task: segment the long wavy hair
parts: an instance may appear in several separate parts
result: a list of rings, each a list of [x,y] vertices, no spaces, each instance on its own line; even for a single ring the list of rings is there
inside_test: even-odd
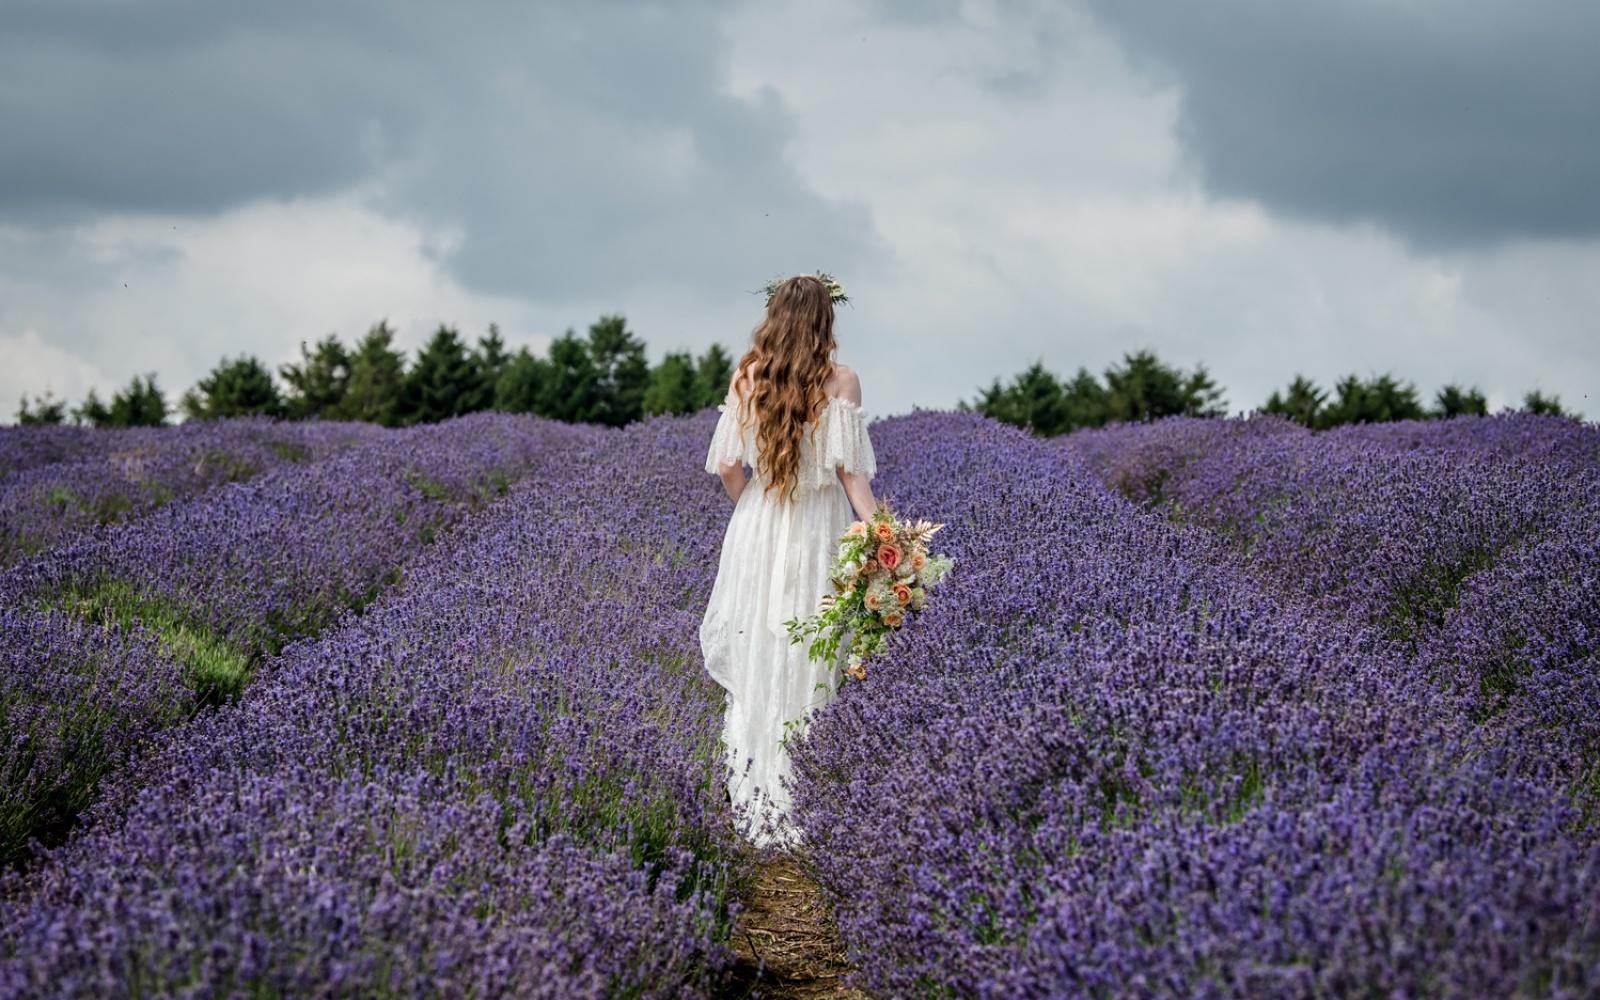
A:
[[[738,362],[747,388],[741,395],[740,424],[755,418],[759,469],[768,479],[765,492],[776,490],[780,501],[790,500],[796,486],[804,428],[826,403],[825,386],[832,372],[831,355],[837,347],[833,334],[834,311],[829,289],[814,276],[796,276],[783,283],[769,301],[765,319],[754,329],[751,347]]]

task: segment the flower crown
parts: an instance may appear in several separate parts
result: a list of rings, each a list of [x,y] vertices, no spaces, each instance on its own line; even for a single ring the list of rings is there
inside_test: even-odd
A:
[[[825,272],[818,271],[813,275],[794,275],[790,277],[774,278],[763,287],[769,306],[773,297],[781,286],[794,277],[815,277],[828,289],[831,301],[836,304],[848,303],[849,299],[842,285],[831,275]]]

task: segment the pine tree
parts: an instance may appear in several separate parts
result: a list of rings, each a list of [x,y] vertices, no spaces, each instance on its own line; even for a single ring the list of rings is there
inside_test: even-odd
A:
[[[978,412],[997,420],[1026,428],[1041,436],[1057,435],[1068,429],[1068,411],[1064,392],[1059,380],[1043,366],[1042,361],[1036,361],[1005,386],[997,378],[987,389],[981,390],[975,407]]]
[[[185,415],[192,419],[210,419],[246,415],[282,416],[284,411],[282,398],[269,370],[257,357],[241,355],[233,360],[226,359],[183,395],[182,406]]]
[[[160,426],[165,424],[170,409],[164,395],[157,384],[155,372],[151,372],[142,377],[136,375],[125,388],[114,393],[110,408],[110,418],[113,426]]]
[[[669,352],[651,372],[650,381],[643,400],[643,412],[648,415],[663,414],[687,414],[699,408],[702,395],[693,358],[688,352]]]
[[[497,410],[514,413],[529,413],[547,416],[554,416],[540,409],[554,375],[552,364],[548,359],[535,356],[525,345],[511,356],[504,366],[496,383],[494,406]]]
[[[600,400],[600,379],[587,342],[569,329],[550,344],[548,378],[544,380],[535,413],[569,422],[596,422],[602,411]]]
[[[134,376],[126,386],[114,392],[109,405],[101,401],[93,389],[89,390],[82,405],[74,411],[74,418],[79,422],[101,427],[159,426],[165,424],[170,409],[164,395],[157,384],[155,373],[142,376]]]
[[[1348,424],[1423,419],[1426,414],[1413,383],[1399,381],[1387,373],[1365,381],[1352,373],[1335,384],[1335,399],[1322,411],[1319,426],[1324,428]]]
[[[623,315],[603,316],[589,327],[588,349],[595,376],[595,422],[619,427],[638,419],[643,414],[643,397],[649,384],[650,372],[643,342],[626,329]]]
[[[1142,421],[1177,415],[1208,417],[1220,416],[1225,413],[1222,390],[1214,384],[1203,365],[1187,374],[1162,362],[1152,351],[1138,351],[1124,356],[1122,363],[1108,368],[1105,375],[1110,417],[1116,420]]]
[[[1525,394],[1521,408],[1522,412],[1559,417],[1573,417],[1561,404],[1558,396],[1552,394],[1548,396],[1538,390],[1533,390]]]
[[[109,407],[101,401],[95,389],[91,387],[87,392],[83,401],[73,412],[75,422],[87,424],[96,427],[104,427],[111,426],[111,416]]]
[[[1475,387],[1463,388],[1454,384],[1447,384],[1436,393],[1434,408],[1430,415],[1439,418],[1449,418],[1459,416],[1486,416],[1488,411],[1486,397]]]
[[[34,399],[31,404],[26,394],[22,395],[16,419],[19,426],[51,426],[64,424],[66,419],[66,401],[53,398],[53,393],[47,390],[44,394]]]
[[[406,417],[404,396],[405,378],[405,357],[393,347],[394,332],[385,319],[375,324],[349,354],[350,377],[342,403],[336,412],[343,419],[364,421],[393,427],[402,423]]]
[[[734,365],[729,355],[720,344],[713,343],[698,359],[695,370],[695,391],[694,410],[724,403],[732,377]]]
[[[496,408],[497,390],[498,383],[511,359],[505,348],[505,343],[497,324],[491,323],[487,334],[481,337],[471,356],[475,383],[465,413]]]
[[[1308,428],[1318,426],[1328,394],[1307,377],[1296,374],[1283,396],[1274,391],[1262,409],[1264,413],[1281,415]]]
[[[479,377],[474,360],[456,330],[442,324],[420,351],[405,380],[408,423],[435,422],[468,412],[479,396]]]
[[[350,356],[336,335],[330,334],[318,342],[313,350],[304,341],[300,344],[301,362],[280,365],[279,374],[289,388],[285,401],[285,411],[290,418],[300,419],[312,417],[330,418],[341,412],[351,379]]]
[[[1108,392],[1097,378],[1084,367],[1080,366],[1072,380],[1063,386],[1063,398],[1065,417],[1063,432],[1086,427],[1099,427],[1105,425],[1110,419]]]

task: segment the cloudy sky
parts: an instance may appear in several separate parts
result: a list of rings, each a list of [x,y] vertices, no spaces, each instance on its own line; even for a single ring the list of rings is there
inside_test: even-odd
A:
[[[5,0],[0,15],[0,417],[44,388],[72,400],[153,369],[173,397],[226,355],[253,353],[274,364],[330,331],[350,341],[385,316],[411,349],[443,322],[474,338],[496,321],[511,342],[542,348],[553,334],[622,311],[652,351],[745,346],[763,301],[751,292],[772,276],[821,268],[838,274],[856,302],[839,313],[840,358],[860,370],[869,412],[947,407],[1036,360],[1064,373],[1147,347],[1184,366],[1205,362],[1242,411],[1301,371],[1326,383],[1344,372],[1397,371],[1429,394],[1448,380],[1480,385],[1498,407],[1537,387],[1596,418],[1600,346],[1600,6],[1586,0],[1343,0],[1288,5],[1277,0],[959,0],[623,3],[184,0]]]

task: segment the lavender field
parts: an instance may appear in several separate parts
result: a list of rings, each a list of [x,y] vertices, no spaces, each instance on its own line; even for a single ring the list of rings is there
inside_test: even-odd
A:
[[[947,526],[938,538],[957,566],[935,602],[798,737],[796,807],[806,851],[862,990],[884,996],[1593,996],[1600,982],[1600,427],[1530,416],[1355,427],[1315,435],[1280,421],[1164,421],[1043,440],[972,414],[920,411],[874,422],[879,496]],[[0,439],[0,996],[717,996],[738,994],[732,938],[758,862],[734,835],[723,790],[720,690],[703,674],[696,637],[730,505],[701,465],[715,413],[607,428],[488,413],[410,429],[239,421],[139,434],[5,428]]]

